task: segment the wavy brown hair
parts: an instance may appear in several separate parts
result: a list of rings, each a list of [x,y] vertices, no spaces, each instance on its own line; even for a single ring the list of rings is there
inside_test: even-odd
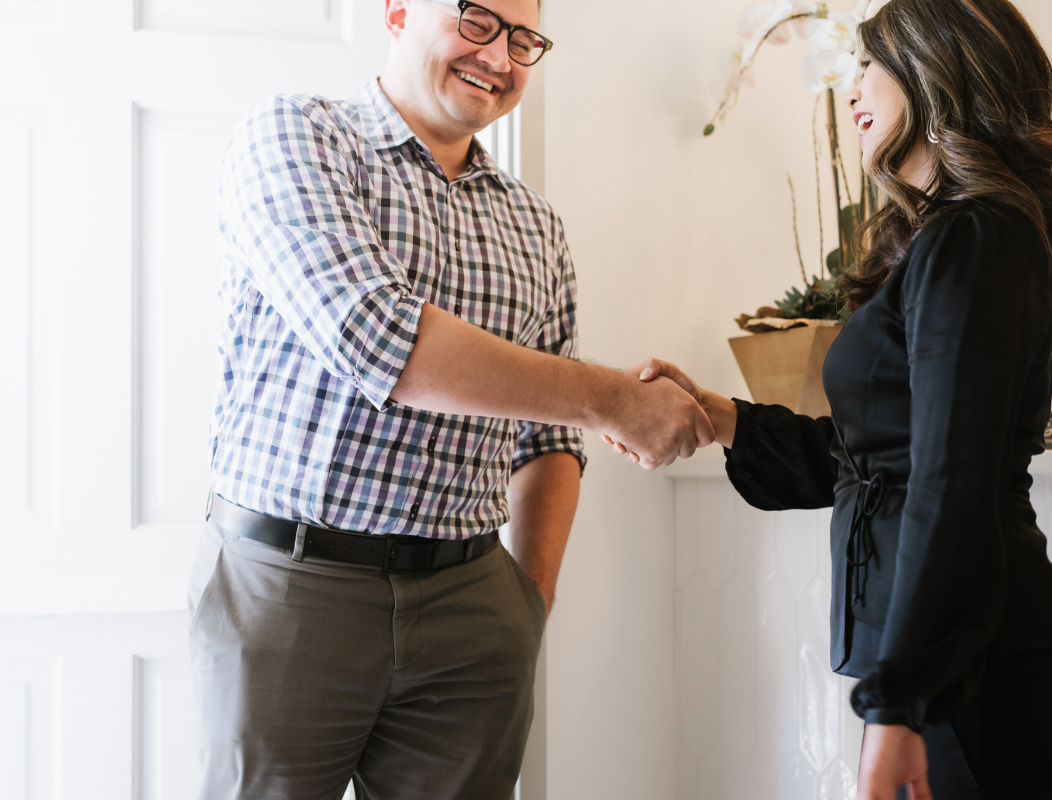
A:
[[[839,279],[838,289],[852,310],[871,298],[902,259],[914,235],[955,200],[982,199],[1021,211],[1039,230],[1052,260],[1049,225],[1052,220],[1052,64],[1021,12],[1008,0],[892,0],[858,29],[865,56],[885,70],[902,93],[904,112],[896,128],[887,135],[874,154],[871,177],[888,196],[888,202],[859,229],[857,268]],[[937,163],[931,184],[922,190],[905,183],[897,174],[917,142],[922,141],[930,127],[939,141],[931,146]]]

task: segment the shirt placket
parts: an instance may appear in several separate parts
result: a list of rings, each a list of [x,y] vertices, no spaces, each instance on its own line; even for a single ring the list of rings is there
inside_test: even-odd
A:
[[[448,183],[443,198],[443,207],[439,209],[441,222],[440,237],[440,262],[442,266],[437,300],[439,305],[460,318],[463,314],[463,284],[461,279],[464,254],[462,215],[457,203],[464,189],[462,180]],[[418,479],[415,483],[416,492],[407,513],[406,524],[412,526],[416,521],[428,495],[429,489],[438,469],[437,455],[442,431],[446,420],[444,414],[436,414],[431,419],[418,447],[421,466]]]

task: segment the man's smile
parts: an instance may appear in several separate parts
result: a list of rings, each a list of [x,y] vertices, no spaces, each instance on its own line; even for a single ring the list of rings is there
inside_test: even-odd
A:
[[[480,90],[492,95],[500,93],[503,88],[480,77],[466,71],[454,68],[452,71],[461,81]]]

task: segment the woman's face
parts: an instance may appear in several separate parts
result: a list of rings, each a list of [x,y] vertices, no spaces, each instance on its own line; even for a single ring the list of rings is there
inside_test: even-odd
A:
[[[877,64],[864,61],[865,75],[848,96],[861,137],[862,165],[867,174],[871,174],[874,155],[887,136],[898,126],[904,112],[904,107],[901,92],[886,71]]]
[[[867,175],[871,175],[875,154],[879,151],[885,140],[897,127],[904,113],[904,100],[901,92],[886,70],[874,62],[864,61],[865,73],[861,80],[848,96],[861,137],[862,166]],[[932,147],[923,135],[919,135],[910,153],[898,171],[899,179],[921,190],[927,190],[932,180],[936,164]]]

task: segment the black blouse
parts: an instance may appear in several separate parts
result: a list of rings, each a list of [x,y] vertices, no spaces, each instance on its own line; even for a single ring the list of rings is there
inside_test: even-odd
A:
[[[831,664],[835,672],[861,678],[852,695],[853,709],[869,723],[906,724],[916,730],[947,718],[977,692],[988,660],[1032,649],[1052,649],[1052,566],[1029,499],[1031,457],[1044,450],[1043,433],[1052,400],[1052,283],[1047,256],[1036,230],[1021,214],[989,204],[967,201],[949,206],[916,236],[904,258],[875,296],[855,312],[829,350],[822,377],[834,416],[816,419],[795,415],[785,408],[737,401],[738,421],[733,448],[726,451],[728,477],[747,503],[765,510],[832,506]]]

